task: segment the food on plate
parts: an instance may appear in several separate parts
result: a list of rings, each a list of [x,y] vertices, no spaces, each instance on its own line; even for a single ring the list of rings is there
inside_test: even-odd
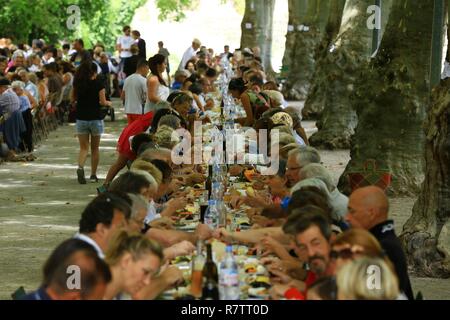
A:
[[[246,246],[233,246],[233,254],[239,256],[245,256],[248,251],[248,247]]]
[[[193,205],[187,205],[186,207],[186,211],[191,213],[195,213],[196,211],[196,207]]]
[[[266,274],[266,268],[264,266],[260,265],[258,265],[256,271],[257,274],[262,275]]]
[[[253,288],[270,288],[271,286],[269,277],[265,276],[257,275],[256,274],[251,276],[246,281],[249,286]]]
[[[256,265],[251,263],[252,264],[246,264],[244,267],[245,272],[247,273],[252,274],[256,273],[257,267]]]
[[[269,293],[268,288],[260,287],[258,288],[249,288],[248,291],[249,296],[258,297],[264,297],[269,295]]]
[[[173,264],[179,264],[185,262],[191,262],[191,257],[187,256],[179,256],[177,257],[173,260]]]
[[[253,288],[267,288],[267,289],[271,287],[271,285],[270,284],[265,282],[260,282],[256,281],[251,283],[250,282],[250,286]]]

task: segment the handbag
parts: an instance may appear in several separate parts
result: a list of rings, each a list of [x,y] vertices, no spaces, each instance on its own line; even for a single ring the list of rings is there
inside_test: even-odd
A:
[[[104,120],[108,114],[109,112],[109,107],[103,107],[103,105],[100,109],[100,116],[101,120]]]
[[[76,123],[76,103],[71,103],[69,107],[68,120],[69,123]]]

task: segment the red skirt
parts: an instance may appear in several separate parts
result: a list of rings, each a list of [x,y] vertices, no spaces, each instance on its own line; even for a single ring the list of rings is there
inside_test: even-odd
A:
[[[136,159],[136,155],[131,149],[131,138],[135,136],[144,132],[151,126],[154,114],[152,111],[140,117],[142,118],[136,120],[125,128],[122,132],[118,141],[117,150],[119,154],[124,156],[128,159],[132,161]]]

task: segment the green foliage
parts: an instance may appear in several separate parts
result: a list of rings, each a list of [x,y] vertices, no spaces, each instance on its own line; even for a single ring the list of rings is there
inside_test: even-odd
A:
[[[185,17],[185,11],[195,9],[199,4],[199,0],[155,0],[156,5],[160,11],[159,18],[161,21],[165,20],[182,21]],[[225,3],[229,1],[232,1],[236,11],[243,15],[245,8],[245,0],[225,0],[221,0],[221,3]]]
[[[76,5],[80,7],[81,11],[81,18],[88,15],[101,10],[107,5],[108,0],[35,0],[31,1],[27,0],[0,0],[0,6],[3,10],[0,10],[0,36],[12,38],[15,42],[28,42],[34,38],[42,38],[50,42],[55,42],[59,39],[72,35],[74,32],[67,27],[66,22],[70,15],[67,11],[67,8],[72,5]]]
[[[161,21],[166,20],[170,20],[179,21],[185,18],[184,11],[188,10],[192,8],[195,0],[156,0],[155,2],[160,11],[159,18]]]
[[[239,14],[243,16],[245,11],[245,0],[233,0],[233,3],[234,7]],[[227,0],[222,0],[222,2],[225,2],[229,0]]]
[[[93,12],[86,19],[82,10],[82,22],[85,26],[88,32],[83,34],[83,39],[93,44],[100,42],[104,44],[109,50],[113,50],[118,35],[122,34],[122,27],[130,24],[136,10],[147,2],[147,0],[135,0],[131,1],[127,0],[100,0],[108,2],[107,3],[104,8],[108,8]]]
[[[82,37],[88,43],[94,44],[101,41],[111,50],[114,46],[117,35],[121,33],[123,25],[130,24],[136,10],[145,4],[148,0],[31,0],[0,0],[0,37],[12,38],[16,42],[29,42],[34,38],[41,38],[55,44],[58,40]],[[67,27],[66,23],[70,15],[66,9],[72,5],[79,6],[81,13],[81,24],[77,30],[72,30]]]
[[[55,43],[59,40],[70,40],[81,37],[85,42],[87,48],[99,42],[103,43],[108,50],[113,50],[117,36],[121,34],[123,26],[130,24],[136,10],[146,4],[147,0],[0,0],[0,37],[12,38],[15,43],[25,42],[30,43],[32,39],[41,38],[51,43]],[[195,9],[200,0],[154,0],[160,11],[159,19],[181,21],[185,16],[185,11]],[[69,29],[66,24],[70,15],[66,9],[72,5],[79,6],[81,13],[81,24],[76,30]],[[236,10],[243,12],[245,5],[244,0],[232,0]],[[222,0],[223,3],[231,0]]]

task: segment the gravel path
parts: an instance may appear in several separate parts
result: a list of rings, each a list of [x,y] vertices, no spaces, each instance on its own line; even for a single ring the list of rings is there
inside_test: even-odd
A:
[[[52,249],[61,242],[76,233],[81,211],[90,200],[96,196],[96,184],[81,186],[77,183],[75,171],[77,167],[78,143],[74,134],[75,130],[74,125],[66,125],[53,132],[37,149],[35,153],[38,159],[34,162],[26,163],[2,163],[0,167],[0,299],[10,299],[10,294],[20,286],[24,286],[27,291],[33,290],[40,284],[42,266]],[[101,143],[101,163],[99,169],[99,178],[104,179],[108,169],[115,159],[115,148],[118,137],[125,123],[122,119],[114,123],[106,122],[106,132]],[[421,290],[427,299],[450,299],[450,280],[420,279],[413,278],[414,290]],[[324,163],[338,179],[349,159],[349,151],[322,152]],[[392,199],[392,216],[396,220],[398,233],[410,214],[415,199],[404,198],[402,199]],[[314,122],[305,122],[304,126],[310,135],[315,129]],[[90,173],[87,165],[86,174]]]

